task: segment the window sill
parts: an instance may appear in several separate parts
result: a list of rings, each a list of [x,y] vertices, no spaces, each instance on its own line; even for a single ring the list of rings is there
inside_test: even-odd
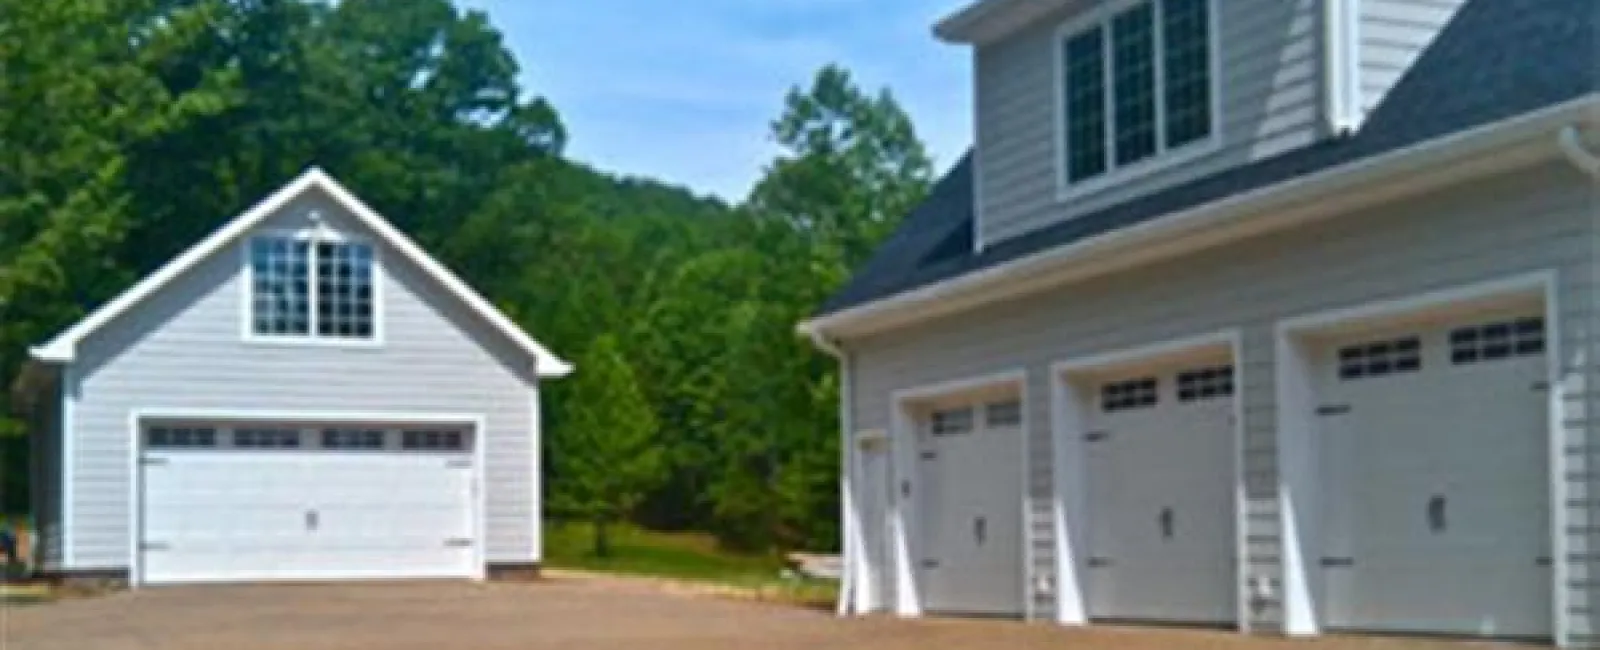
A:
[[[276,336],[248,334],[242,339],[245,344],[250,345],[273,347],[294,347],[340,349],[378,349],[384,346],[383,338],[376,336],[369,339],[346,339],[322,337],[300,336]]]
[[[1148,159],[1110,171],[1099,176],[1070,184],[1066,179],[1065,162],[1058,161],[1058,186],[1056,197],[1058,203],[1079,199],[1106,191],[1116,186],[1135,182],[1158,172],[1195,161],[1218,152],[1221,148],[1221,138],[1215,135],[1206,139],[1193,142]]]

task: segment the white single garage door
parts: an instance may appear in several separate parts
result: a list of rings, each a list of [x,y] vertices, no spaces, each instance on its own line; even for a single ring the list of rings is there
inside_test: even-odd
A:
[[[1225,356],[1125,373],[1096,383],[1086,437],[1088,538],[1088,613],[1091,618],[1210,624],[1236,621],[1236,593],[1234,367]]]
[[[1323,530],[1324,618],[1330,628],[1547,638],[1551,631],[1551,603],[1547,379],[1544,322],[1536,313],[1495,314],[1342,337],[1318,348],[1319,450],[1324,497]]]
[[[303,581],[375,578],[467,577],[476,575],[473,436],[468,428],[349,426],[186,424],[148,424],[143,428],[142,471],[141,579],[144,583]]]
[[[1016,615],[1023,614],[1022,509],[1022,446],[1021,405],[1015,398],[933,409],[921,426],[919,457],[921,553],[919,576],[924,609],[931,612],[966,614]]]

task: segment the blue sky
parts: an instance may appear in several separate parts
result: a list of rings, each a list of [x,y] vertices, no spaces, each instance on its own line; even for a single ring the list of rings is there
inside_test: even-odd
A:
[[[486,10],[524,67],[524,86],[552,100],[570,132],[569,155],[609,171],[653,177],[733,200],[741,199],[776,151],[766,131],[789,86],[807,82],[819,67],[833,61],[848,67],[865,88],[888,87],[909,112],[942,171],[971,143],[970,57],[963,47],[939,43],[929,32],[934,20],[966,4],[964,0],[461,0],[464,6]]]

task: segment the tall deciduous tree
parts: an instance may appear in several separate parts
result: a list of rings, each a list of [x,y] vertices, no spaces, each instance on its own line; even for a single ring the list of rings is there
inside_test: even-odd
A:
[[[593,522],[596,556],[610,556],[607,527],[628,515],[662,479],[662,451],[654,413],[639,388],[633,372],[615,336],[602,333],[578,360],[580,370],[566,387],[556,388],[564,394],[562,426],[554,435],[552,474],[562,488],[552,492],[553,508]]]

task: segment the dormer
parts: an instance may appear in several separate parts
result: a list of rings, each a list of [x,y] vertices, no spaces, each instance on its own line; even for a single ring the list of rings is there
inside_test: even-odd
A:
[[[1360,128],[1361,123],[1465,0],[982,0],[940,22],[935,31],[944,40],[973,46],[976,96],[974,245],[979,249],[1237,167],[1262,161]]]

